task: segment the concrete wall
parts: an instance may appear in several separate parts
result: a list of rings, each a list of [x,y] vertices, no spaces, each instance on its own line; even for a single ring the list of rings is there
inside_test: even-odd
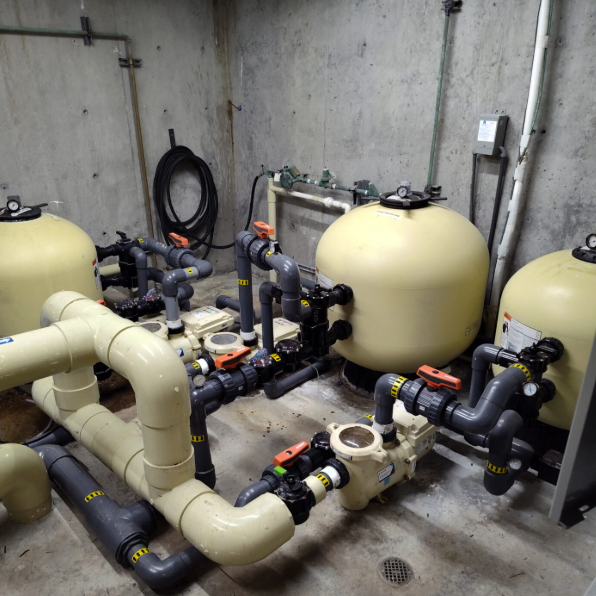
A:
[[[244,0],[236,2],[230,59],[234,103],[243,107],[234,117],[235,163],[239,203],[246,205],[252,178],[262,163],[275,170],[290,162],[317,178],[327,165],[344,185],[368,177],[383,191],[394,189],[400,180],[409,179],[420,190],[426,181],[444,17],[438,0],[397,1],[393,0],[319,1]],[[596,203],[593,199],[593,167],[596,162],[594,73],[596,62],[596,4],[582,0],[555,0],[545,95],[532,145],[525,224],[514,262],[515,269],[544,253],[581,244],[587,233],[596,229]],[[516,159],[530,77],[539,0],[517,2],[465,2],[462,12],[452,16],[434,178],[450,201],[446,204],[464,215],[468,213],[472,152],[479,113],[503,112],[510,116],[506,147]],[[285,252],[312,266],[317,240],[336,215],[302,204],[285,202],[279,210],[280,238]],[[476,218],[480,229],[487,236],[498,170],[498,159],[481,158],[478,170]],[[509,166],[502,205],[508,202],[514,165]],[[266,216],[263,182],[258,217]],[[501,209],[501,226],[507,212]]]
[[[82,39],[0,35],[0,182],[10,187],[0,191],[1,204],[7,195],[18,194],[26,204],[52,202],[48,211],[64,216],[84,228],[96,243],[113,242],[117,228],[136,235],[147,230],[127,69],[119,68],[118,57],[125,55],[123,43],[97,40],[92,48],[84,47]],[[184,0],[24,0],[0,2],[0,23],[4,25],[80,29],[80,15],[90,16],[93,30],[124,32],[134,39],[134,57],[143,59],[143,66],[136,73],[150,187],[158,160],[169,147],[168,128],[175,128],[177,143],[186,145],[210,164],[220,194],[220,217],[214,242],[223,243],[233,239],[234,178],[230,123],[228,117],[229,78],[227,68],[227,13],[223,2]],[[199,189],[196,177],[183,173],[176,177],[174,193],[182,215],[190,214]],[[212,261],[218,270],[229,270],[235,264],[230,250],[212,253]]]

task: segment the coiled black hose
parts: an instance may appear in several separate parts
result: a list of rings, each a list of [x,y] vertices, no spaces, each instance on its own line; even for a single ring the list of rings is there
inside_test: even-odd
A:
[[[176,146],[165,153],[160,160],[156,170],[153,187],[153,198],[156,211],[159,218],[163,237],[168,244],[172,243],[168,234],[173,233],[195,240],[190,245],[190,249],[195,250],[202,246],[207,247],[202,259],[206,258],[211,249],[226,249],[234,246],[234,242],[223,245],[216,245],[212,243],[214,232],[219,210],[219,202],[218,195],[211,171],[207,163],[185,146]],[[172,175],[177,167],[184,162],[191,163],[196,170],[201,188],[201,193],[196,210],[189,218],[184,220],[179,217],[174,206],[170,192]],[[244,229],[248,229],[252,216],[256,184],[260,174],[253,182],[247,223]]]

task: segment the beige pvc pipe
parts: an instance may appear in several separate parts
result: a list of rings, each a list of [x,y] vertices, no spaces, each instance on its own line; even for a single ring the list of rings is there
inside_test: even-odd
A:
[[[100,274],[104,276],[108,276],[120,274],[120,268],[119,263],[113,263],[115,264],[105,265],[100,267],[99,270]]]
[[[39,519],[49,513],[52,507],[50,482],[43,462],[36,452],[26,446],[17,444],[2,444],[0,448],[0,499],[6,508],[11,520],[20,523],[28,523]]]
[[[0,390],[14,385],[14,379],[25,382],[52,374],[53,378],[46,378],[33,384],[33,397],[37,405],[60,424],[125,481],[136,492],[149,501],[195,546],[212,560],[220,564],[243,565],[261,560],[291,538],[295,528],[290,512],[282,501],[274,495],[263,495],[241,510],[234,508],[194,477],[194,459],[189,428],[190,406],[189,388],[185,368],[175,351],[163,340],[146,330],[119,317],[103,306],[75,292],[61,292],[47,299],[42,311],[43,329],[15,336],[12,342],[3,345],[0,355]],[[100,360],[130,380],[137,399],[138,420],[127,424],[98,403],[98,390],[89,370],[90,364]],[[31,362],[28,358],[29,350],[36,354]],[[43,348],[35,348],[36,341]]]

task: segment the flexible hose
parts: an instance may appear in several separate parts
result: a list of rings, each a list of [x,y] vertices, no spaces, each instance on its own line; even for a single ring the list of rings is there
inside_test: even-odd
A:
[[[175,233],[195,240],[188,248],[195,250],[202,246],[207,247],[202,259],[206,258],[211,249],[226,249],[234,246],[234,242],[223,245],[216,245],[212,243],[216,223],[219,211],[219,200],[217,191],[210,168],[204,160],[197,156],[188,148],[184,146],[176,146],[165,153],[160,160],[156,170],[153,187],[153,198],[156,211],[160,221],[162,234],[167,244],[171,244],[169,233]],[[190,163],[196,170],[201,188],[201,194],[195,211],[188,219],[182,219],[177,213],[170,194],[172,176],[177,167],[184,162]],[[247,223],[244,230],[248,229],[252,215],[256,184],[260,174],[253,182]]]

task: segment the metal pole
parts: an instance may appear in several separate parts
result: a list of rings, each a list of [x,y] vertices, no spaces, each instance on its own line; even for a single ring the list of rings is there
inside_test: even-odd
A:
[[[441,99],[445,60],[450,16],[449,12],[446,11],[445,15],[443,39],[438,83],[437,92],[434,123],[432,140],[429,164],[427,180],[427,188],[430,188],[432,184],[434,159],[438,125]]]

